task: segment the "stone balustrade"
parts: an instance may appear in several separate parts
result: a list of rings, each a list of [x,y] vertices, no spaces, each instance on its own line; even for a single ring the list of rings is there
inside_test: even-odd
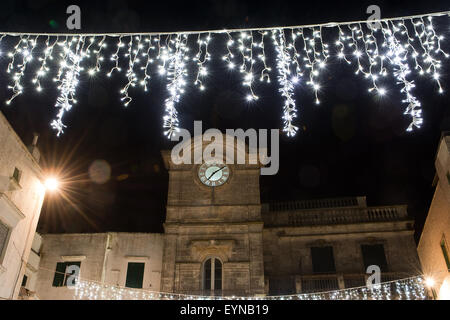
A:
[[[406,206],[386,206],[384,207],[364,207],[342,208],[320,209],[303,210],[281,211],[272,211],[263,214],[264,223],[266,227],[275,226],[304,226],[327,225],[348,224],[378,222],[400,221],[408,219]]]

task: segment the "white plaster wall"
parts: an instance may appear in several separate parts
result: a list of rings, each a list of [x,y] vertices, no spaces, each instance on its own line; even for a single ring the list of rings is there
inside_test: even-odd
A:
[[[45,194],[45,189],[41,182],[41,171],[39,166],[2,114],[0,112],[0,195],[7,198],[12,203],[11,207],[15,207],[21,212],[22,217],[13,228],[10,235],[6,250],[2,258],[0,258],[0,299],[9,299],[17,297],[25,270],[26,263],[29,255]],[[22,171],[20,182],[20,188],[13,190],[10,183],[10,179],[13,174],[15,166]],[[0,219],[8,225],[8,215],[10,215],[11,210],[0,210]]]

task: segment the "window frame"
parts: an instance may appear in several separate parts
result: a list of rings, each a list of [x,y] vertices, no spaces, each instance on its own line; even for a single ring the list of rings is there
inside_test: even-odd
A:
[[[21,287],[27,288],[25,287],[27,287],[29,278],[27,274],[24,274],[22,280]]]
[[[14,166],[14,170],[12,176],[11,176],[17,184],[20,184],[20,181],[22,176],[22,172],[19,168],[15,167]],[[16,175],[16,171],[17,173],[17,178]]]
[[[58,261],[56,264],[54,275],[52,283],[52,287],[59,288],[66,288],[67,286],[67,279],[73,274],[68,274],[67,272],[67,268],[72,265],[76,265],[80,268],[80,272],[79,277],[81,273],[81,265],[82,261]],[[60,282],[55,284],[57,276],[63,272],[59,271],[58,270],[58,265],[63,265],[64,267],[64,272],[62,276],[62,284],[60,280],[58,281]]]
[[[362,265],[364,273],[366,272],[367,268],[364,258],[364,255],[363,246],[378,246],[376,245],[382,246],[384,255],[385,264],[385,268],[383,270],[382,266],[379,266],[382,273],[389,272],[389,262],[386,250],[386,243],[381,241],[378,241],[374,242],[363,242],[359,244],[359,248],[361,253],[361,257]]]
[[[140,289],[144,288],[144,284],[145,274],[146,263],[141,261],[128,261],[127,264],[127,270],[125,276],[125,287],[135,289]],[[142,274],[141,287],[131,287],[127,285],[128,283],[128,277],[130,264],[136,264],[143,265],[142,272]]]
[[[5,236],[4,244],[2,248],[0,248],[0,266],[1,266],[5,258],[9,243],[10,238],[13,228],[9,225],[0,219],[0,224],[1,224],[6,227],[7,231],[6,238]]]
[[[202,292],[204,293],[208,291],[212,295],[221,295],[223,291],[224,279],[224,273],[223,262],[219,257],[215,256],[209,256],[204,259],[204,260],[201,267],[201,280],[202,280],[201,284]],[[216,289],[215,286],[216,281],[215,277],[216,265],[216,260],[220,262],[221,289]],[[210,276],[209,280],[210,284],[210,289],[205,288],[206,284],[205,279],[206,281],[205,266],[208,261],[211,261],[210,266]]]
[[[323,245],[316,245],[310,246],[310,250],[311,260],[312,270],[313,274],[336,274],[337,272],[336,264],[336,260],[335,256],[334,249],[333,245],[329,244],[325,244]],[[326,248],[331,248],[331,254],[334,270],[332,271],[316,271],[314,266],[315,266],[313,254],[313,250],[316,249],[324,249]]]

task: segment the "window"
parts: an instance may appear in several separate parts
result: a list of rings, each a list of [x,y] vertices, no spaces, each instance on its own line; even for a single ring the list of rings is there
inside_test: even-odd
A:
[[[13,176],[12,176],[14,180],[18,183],[20,182],[21,175],[21,171],[16,167],[14,169]]]
[[[333,251],[333,247],[329,246],[323,247],[311,247],[311,252],[313,268],[314,273],[336,273]]]
[[[24,287],[26,287],[28,278],[26,275],[24,275],[21,286]]]
[[[216,258],[210,258],[204,262],[203,267],[203,289],[206,294],[210,294],[212,295],[216,294],[220,294],[222,289],[222,264],[220,260]]]
[[[381,271],[383,272],[387,272],[388,271],[384,248],[383,244],[374,244],[370,245],[361,245],[361,248],[362,252],[365,271],[370,265],[375,265],[379,266]]]
[[[440,245],[446,264],[448,272],[449,270],[450,272],[450,259],[447,245],[446,244],[445,236],[443,235],[442,239],[441,240]]]
[[[53,286],[56,287],[63,287],[67,286],[67,282],[68,278],[72,275],[74,275],[74,272],[70,273],[69,274],[67,268],[74,265],[79,267],[80,269],[81,265],[81,262],[58,262],[56,266],[56,269],[53,281]]]
[[[3,253],[6,248],[9,232],[9,227],[0,221],[0,259],[2,258],[3,254]],[[1,264],[1,259],[0,262]]]
[[[128,265],[126,281],[126,285],[124,286],[131,288],[142,288],[143,286],[143,279],[144,275],[145,263],[141,263],[129,262]]]

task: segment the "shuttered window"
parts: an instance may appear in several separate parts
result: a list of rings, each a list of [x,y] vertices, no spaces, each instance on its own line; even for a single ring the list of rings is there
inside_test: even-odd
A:
[[[126,287],[133,288],[142,288],[143,286],[143,279],[144,275],[145,263],[137,263],[131,262],[129,263],[128,264],[126,282]]]
[[[361,245],[362,255],[363,255],[363,259],[365,270],[367,270],[368,266],[373,265],[379,266],[381,271],[383,272],[387,272],[388,270],[386,258],[383,244],[375,244],[371,245]]]
[[[13,174],[13,178],[18,184],[20,181],[21,175],[21,171],[17,168],[15,168]]]
[[[24,275],[21,286],[24,287],[26,287],[28,280],[28,279],[27,275]]]
[[[55,275],[54,274],[53,285],[54,287],[58,287],[67,286],[67,281],[69,277],[74,274],[69,274],[67,270],[68,267],[74,265],[81,267],[81,262],[58,262],[56,266]]]
[[[313,273],[335,273],[336,271],[333,251],[333,247],[329,246],[323,247],[311,247],[311,253],[313,269]]]
[[[8,226],[7,226],[0,221],[0,258],[1,258],[3,253],[6,248],[6,244],[8,236],[9,230]]]

